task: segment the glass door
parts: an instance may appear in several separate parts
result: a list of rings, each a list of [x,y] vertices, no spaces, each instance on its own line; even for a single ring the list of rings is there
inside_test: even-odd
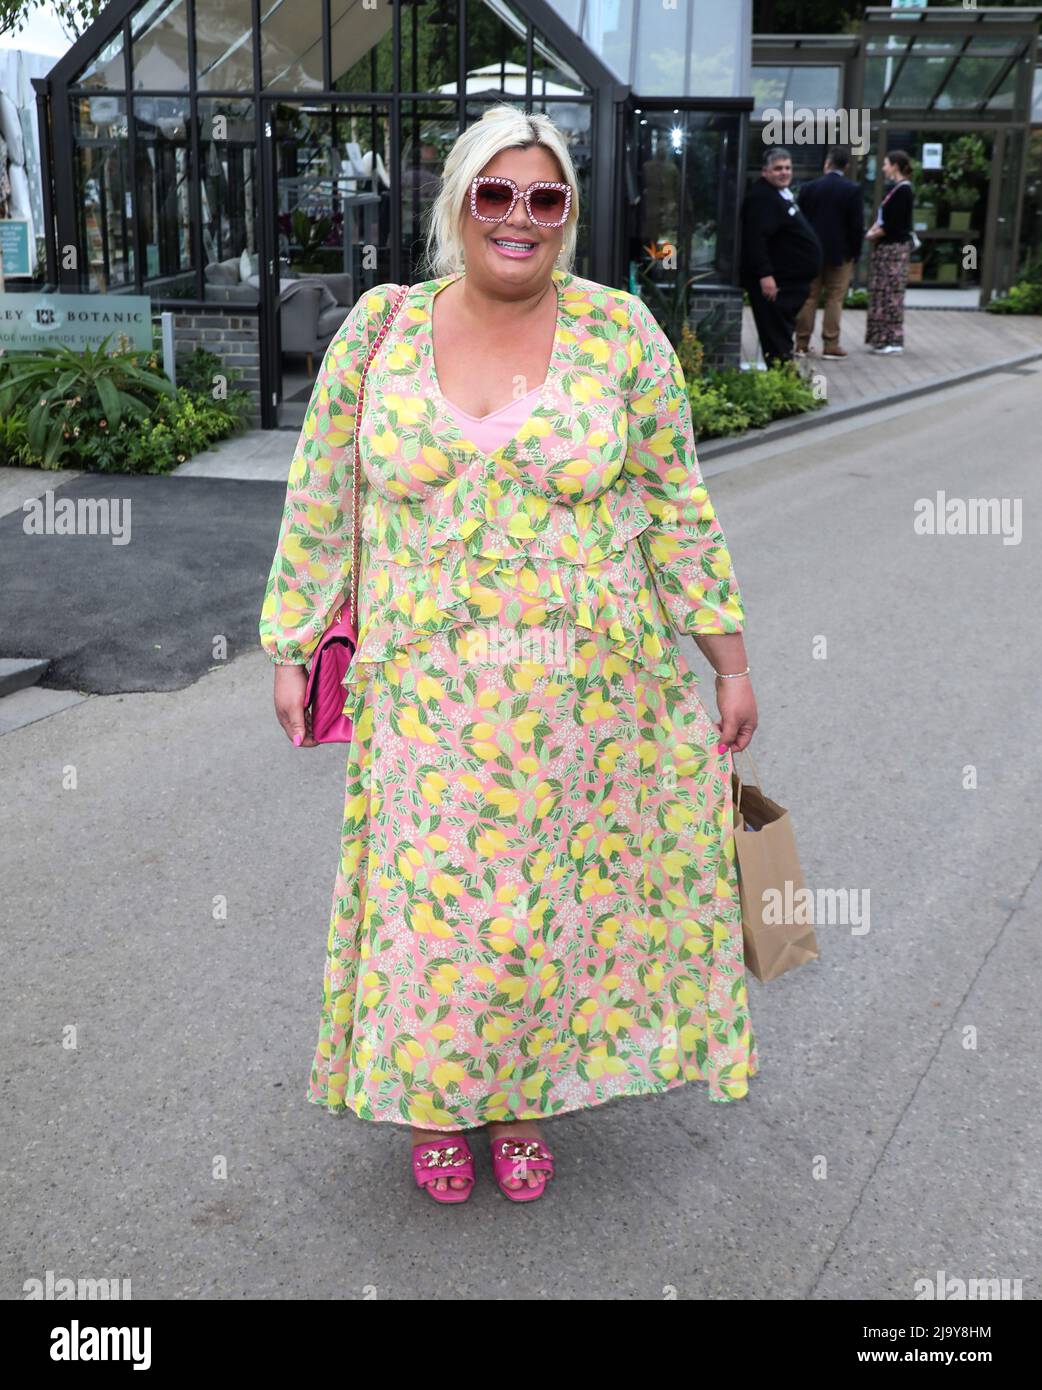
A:
[[[734,274],[733,239],[728,233],[733,226],[736,203],[740,117],[734,114],[645,106],[633,112],[631,147],[635,155],[637,210],[629,249],[631,290],[648,298],[654,306],[678,301],[687,285],[731,283]]]
[[[913,286],[981,292],[993,248],[994,221],[989,194],[1001,178],[1000,134],[996,129],[939,127],[925,124],[911,129],[885,124],[880,129],[875,161],[869,170],[871,203],[866,202],[866,223],[871,220],[885,193],[881,162],[888,149],[904,149],[912,159],[912,181],[915,192],[914,227],[922,245],[911,256],[908,284]]]
[[[270,194],[265,306],[278,427],[300,429],[324,352],[362,292],[390,279],[391,196],[389,103],[335,102],[327,99],[265,100],[265,130]]]

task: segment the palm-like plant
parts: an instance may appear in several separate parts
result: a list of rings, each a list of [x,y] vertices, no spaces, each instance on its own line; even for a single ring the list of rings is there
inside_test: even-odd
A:
[[[688,323],[690,294],[697,277],[686,279],[679,275],[674,282],[663,285],[654,279],[650,272],[651,267],[640,266],[638,272],[641,288],[641,297],[645,299],[673,346],[679,346],[684,325]]]
[[[166,376],[137,365],[141,350],[110,354],[105,352],[111,333],[96,348],[77,351],[62,345],[38,350],[7,352],[0,359],[0,415],[6,415],[19,406],[27,407],[26,438],[30,447],[49,469],[66,449],[70,408],[74,407],[85,419],[97,415],[102,428],[117,427],[125,415],[138,419],[148,419],[157,397],[165,396],[176,399],[176,389]]]

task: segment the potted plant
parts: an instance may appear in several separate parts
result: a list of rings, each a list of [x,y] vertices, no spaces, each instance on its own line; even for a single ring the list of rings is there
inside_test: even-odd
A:
[[[966,134],[949,143],[945,153],[940,193],[949,210],[949,225],[952,230],[969,230],[971,213],[978,201],[982,190],[982,182],[990,172],[990,163],[983,139],[978,134]]]
[[[327,215],[313,216],[303,208],[299,207],[293,211],[290,218],[293,240],[299,249],[294,263],[299,270],[316,270],[321,271],[327,269],[322,254],[333,227],[333,219]]]
[[[969,230],[972,212],[978,201],[979,194],[976,188],[966,183],[945,184],[945,196],[949,209],[948,224],[951,230],[962,231]]]
[[[936,207],[931,203],[923,203],[916,201],[914,213],[914,227],[916,231],[933,230],[936,226]]]

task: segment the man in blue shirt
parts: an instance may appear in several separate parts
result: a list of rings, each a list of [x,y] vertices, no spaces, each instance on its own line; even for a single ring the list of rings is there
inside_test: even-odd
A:
[[[862,192],[859,185],[846,176],[851,157],[846,150],[835,148],[828,152],[823,175],[800,188],[796,201],[816,232],[823,249],[823,263],[821,271],[811,284],[807,298],[796,319],[796,354],[806,354],[814,331],[816,311],[823,286],[825,291],[825,306],[822,330],[823,358],[841,361],[848,355],[840,345],[840,334],[842,307],[856,262],[860,255],[864,236]]]

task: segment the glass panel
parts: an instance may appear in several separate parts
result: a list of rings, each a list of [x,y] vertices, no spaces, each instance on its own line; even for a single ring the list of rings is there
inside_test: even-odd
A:
[[[252,90],[254,84],[251,6],[250,0],[205,0],[205,11],[200,1],[196,2],[196,50],[197,86],[200,91],[227,90]]]
[[[429,101],[422,103],[403,102],[401,112],[402,153],[401,157],[403,278],[411,283],[427,277],[429,272],[424,260],[427,219],[431,206],[439,191],[444,161],[459,132],[457,109],[454,101],[442,102]]]
[[[256,125],[253,102],[248,99],[200,99],[198,103],[201,173],[200,189],[205,300],[257,303],[259,298],[258,262],[257,225],[258,174]],[[247,263],[242,262],[242,252],[247,252]],[[245,281],[241,275],[244,267],[248,271]]]
[[[791,67],[757,67],[753,69],[753,88],[755,103],[753,118],[759,120],[765,119],[762,113],[765,108],[784,109],[785,100],[791,100],[796,107],[836,109],[840,103],[842,88],[842,68],[834,65],[795,65]]]
[[[1036,67],[1034,74],[1031,113],[1031,123],[1042,123],[1042,67]]]
[[[842,71],[839,66],[822,66],[796,65],[790,71],[790,79],[786,96],[798,108],[817,108],[834,109],[839,106],[841,98]]]
[[[742,67],[738,57],[748,48],[749,36],[743,29],[743,5],[721,5],[718,0],[695,0],[693,30],[690,45],[690,67],[685,94],[699,97],[745,95],[739,91]]]
[[[870,108],[881,108],[884,93],[892,80],[896,70],[894,58],[868,57],[865,63],[864,88],[864,104]]]
[[[929,106],[940,84],[951,66],[952,60],[946,57],[917,58],[911,55],[904,63],[890,93],[886,98],[886,107],[891,108],[910,108],[921,109]]]
[[[922,286],[973,287],[981,283],[989,184],[992,174],[994,135],[985,133],[912,129],[891,130],[888,147],[905,149],[916,162],[913,177],[915,188],[914,225],[923,245],[912,261],[922,264]],[[942,144],[942,170],[921,170],[923,143]],[[873,202],[868,217],[873,217],[883,191],[875,187],[869,191]],[[977,266],[964,264],[967,246],[975,247]]]
[[[477,96],[499,94],[523,99],[526,92],[526,23],[502,0],[467,0],[467,96]],[[455,84],[442,90],[455,90]]]
[[[639,268],[638,282],[651,307],[660,306],[690,280],[706,283],[729,283],[733,274],[733,211],[735,207],[740,116],[687,111],[678,113],[646,112],[637,127],[637,164],[641,195],[637,213],[637,243],[630,251]]]
[[[279,425],[300,425],[312,390],[317,363],[354,302],[365,289],[390,279],[390,180],[385,161],[390,158],[388,113],[385,107],[280,102],[271,108],[275,157],[277,238],[279,247],[279,321],[282,397]]]
[[[179,98],[135,98],[134,107],[137,143],[137,206],[145,258],[142,274],[146,282],[162,277],[176,276],[194,266],[189,198],[190,151],[188,145],[188,102]],[[161,287],[152,286],[153,292],[162,292]]]
[[[938,103],[938,109],[958,108],[976,110],[983,102],[984,95],[1005,65],[1006,60],[997,58],[975,58],[963,57],[959,62]]]
[[[133,69],[134,89],[187,91],[189,87],[187,37],[187,10],[184,0],[148,0],[131,18]]]
[[[401,6],[401,87],[403,91],[455,91],[459,62],[459,5],[453,0],[410,0]]]
[[[751,120],[764,120],[763,112],[765,108],[781,109],[784,103],[790,69],[786,67],[757,65],[752,68],[752,91],[754,106],[751,115]]]
[[[922,34],[915,37],[913,41],[913,52],[915,56],[944,55],[953,55],[958,53],[962,50],[963,44],[962,36],[952,37],[946,37],[928,34]]]
[[[110,39],[95,55],[70,84],[87,88],[98,88],[116,91],[123,91],[125,86],[123,51],[123,32],[121,26]]]
[[[686,93],[685,74],[689,10],[692,0],[676,0],[676,8],[652,5],[641,9],[637,29],[637,47],[633,84],[637,96],[674,95]]]
[[[993,96],[985,103],[985,110],[1003,110],[1012,111],[1015,102],[1016,92],[1017,71],[1015,65],[1010,67]]]
[[[574,267],[575,274],[588,278],[591,269],[589,228],[592,185],[592,138],[591,131],[592,109],[590,104],[533,100],[533,110],[546,113],[564,136],[576,172],[579,219]]]
[[[537,30],[533,39],[533,97],[548,98],[578,95],[589,91],[577,72],[563,60]]]
[[[127,147],[128,134],[125,97],[104,95],[71,98],[71,114],[77,206],[79,210],[80,291],[103,293],[133,285],[132,208]]]
[[[634,49],[633,36],[634,14],[634,0],[615,0],[614,3],[602,4],[586,3],[582,26],[582,37],[587,44],[618,77],[623,82],[633,85],[633,69]]]
[[[279,103],[275,125],[280,244],[284,266],[298,273],[322,273],[351,276],[351,304],[363,290],[381,282],[389,273],[389,228],[390,178],[383,155],[388,152],[388,113],[377,107],[354,110],[343,106],[315,108]]]
[[[580,24],[580,0],[549,0],[551,7],[560,15],[573,31],[579,34]]]
[[[894,53],[899,54],[905,51],[910,43],[910,38],[906,35],[870,36],[866,43],[866,52],[870,54]]]
[[[320,90],[322,86],[322,4],[320,0],[262,0],[261,38],[262,84],[265,88],[279,88],[289,90]],[[391,6],[382,6],[375,11],[361,10],[361,15],[374,14]]]
[[[984,54],[1011,56],[1021,52],[1024,46],[1024,40],[1011,36],[993,35],[995,36],[975,36],[970,38],[967,45],[967,51],[975,55]]]
[[[334,89],[347,93],[391,92],[393,87],[393,14],[391,4],[381,4],[372,9],[360,9],[356,0],[331,0],[331,62]]]

